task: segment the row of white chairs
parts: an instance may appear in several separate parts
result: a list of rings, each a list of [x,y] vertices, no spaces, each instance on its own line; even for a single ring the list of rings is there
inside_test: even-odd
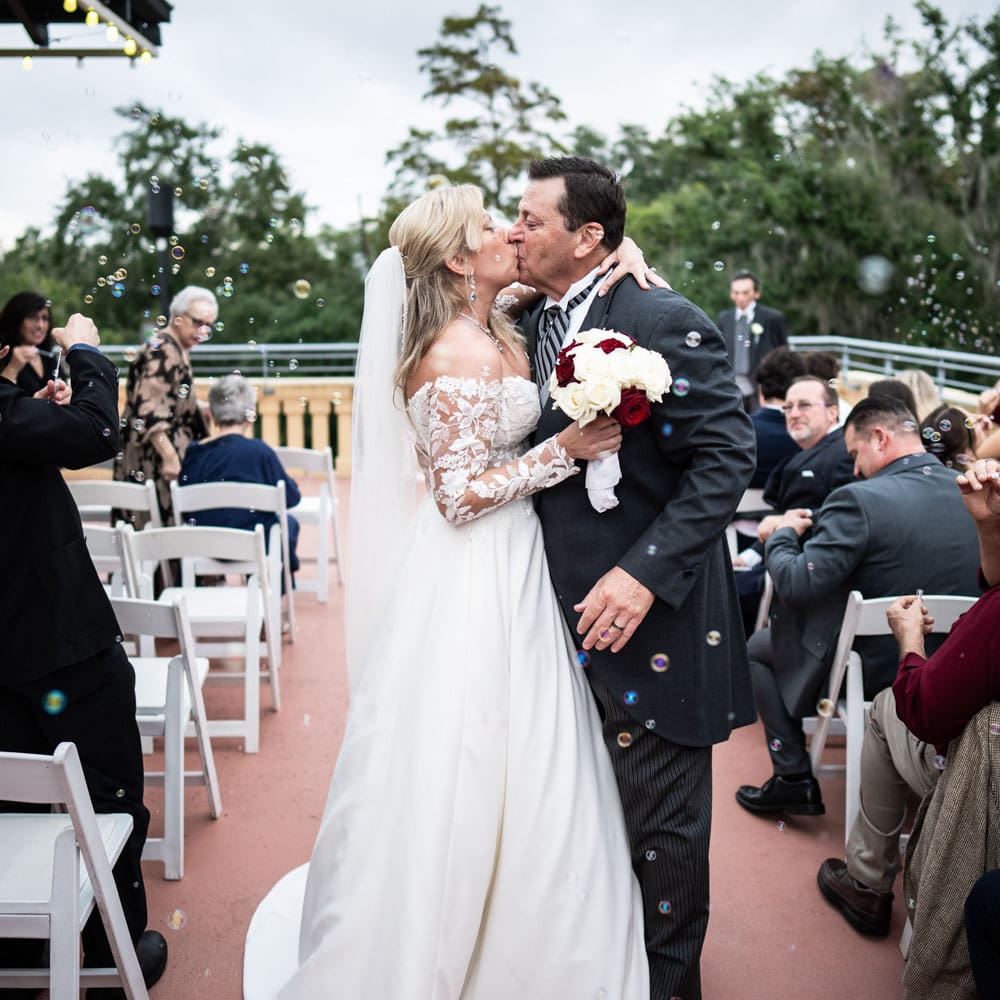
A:
[[[321,604],[329,600],[329,565],[332,558],[336,568],[338,585],[343,583],[337,512],[337,498],[331,449],[314,450],[302,448],[280,447],[275,450],[286,471],[300,471],[319,478],[319,489],[316,495],[303,496],[292,512],[301,524],[318,526],[317,555],[298,554],[302,564],[317,564],[317,575],[313,578],[300,577],[296,580],[297,590],[304,592],[315,592]],[[70,481],[68,485],[80,511],[83,521],[110,524],[110,513],[113,509],[142,513],[153,528],[163,527],[154,482],[132,483],[100,479]],[[180,525],[184,513],[194,509],[187,506],[184,499],[190,487],[181,487],[181,507],[177,506],[175,482],[172,486],[172,499],[175,523]]]

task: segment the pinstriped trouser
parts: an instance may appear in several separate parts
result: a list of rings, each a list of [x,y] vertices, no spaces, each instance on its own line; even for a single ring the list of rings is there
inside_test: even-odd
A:
[[[588,673],[588,678],[600,708],[604,737],[611,756],[622,801],[632,852],[632,862],[642,890],[646,944],[650,968],[651,1000],[701,1000],[700,956],[708,921],[709,885],[709,852],[712,795],[712,747],[688,747],[669,742],[630,717],[621,704]],[[627,732],[632,740],[623,748],[619,737]]]

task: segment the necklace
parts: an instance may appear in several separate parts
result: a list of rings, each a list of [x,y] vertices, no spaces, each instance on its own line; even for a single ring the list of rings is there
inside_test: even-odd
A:
[[[504,353],[504,346],[488,327],[473,316],[464,312],[460,312],[459,316],[464,319],[473,324],[491,339],[497,347],[499,353]]]

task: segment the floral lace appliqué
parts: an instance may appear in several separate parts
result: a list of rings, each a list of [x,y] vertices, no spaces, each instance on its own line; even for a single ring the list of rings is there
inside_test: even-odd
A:
[[[416,431],[422,460],[436,504],[446,519],[453,524],[464,524],[497,507],[548,488],[576,473],[579,469],[553,437],[522,453],[525,442],[538,420],[539,410],[537,390],[532,383],[516,376],[494,381],[443,376],[417,390],[408,407]]]

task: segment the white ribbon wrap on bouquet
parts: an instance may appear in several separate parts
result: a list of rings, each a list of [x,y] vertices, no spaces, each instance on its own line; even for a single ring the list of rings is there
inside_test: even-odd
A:
[[[620,503],[613,489],[621,480],[621,470],[618,454],[588,462],[585,478],[585,484],[591,506],[599,513],[615,508]]]

